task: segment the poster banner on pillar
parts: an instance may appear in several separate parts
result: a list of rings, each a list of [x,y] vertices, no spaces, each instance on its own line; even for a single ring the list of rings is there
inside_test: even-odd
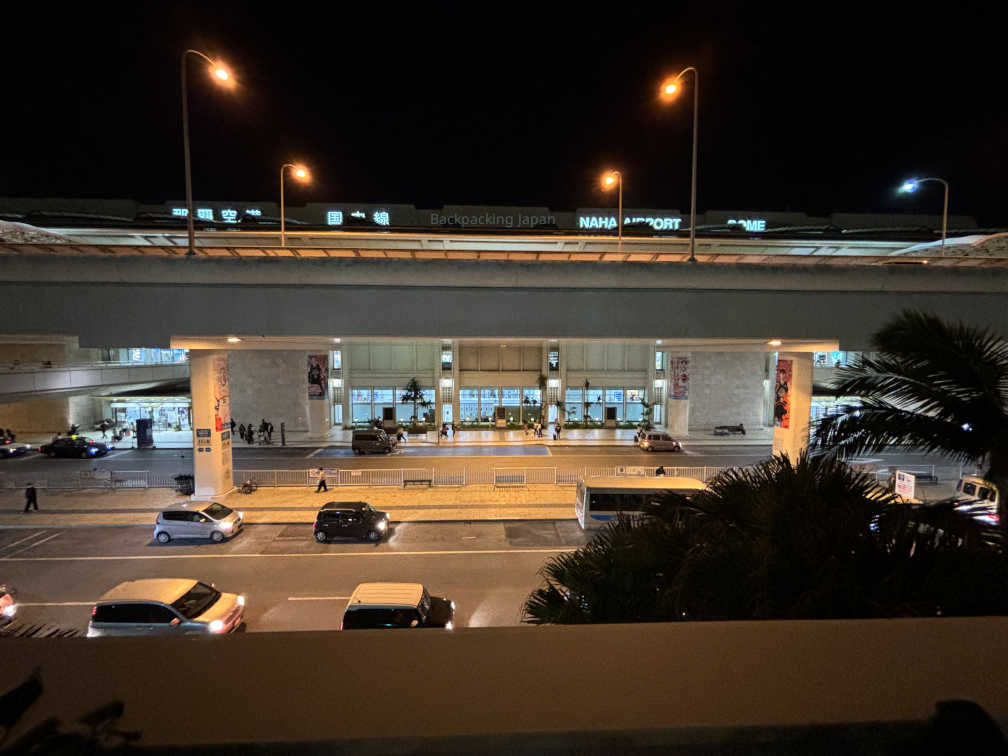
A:
[[[328,395],[328,354],[317,354],[315,355],[308,355],[307,361],[308,373],[308,399],[313,400],[319,400],[326,399]]]
[[[672,359],[671,390],[671,394],[670,398],[674,400],[684,400],[688,399],[689,389],[689,356],[679,356]]]
[[[212,366],[214,386],[214,413],[214,426],[216,431],[220,432],[226,429],[230,432],[230,394],[228,376],[228,359],[226,355],[213,356]]]
[[[789,359],[778,359],[777,366],[774,412],[774,423],[776,427],[790,428],[790,388],[792,380],[793,361]]]

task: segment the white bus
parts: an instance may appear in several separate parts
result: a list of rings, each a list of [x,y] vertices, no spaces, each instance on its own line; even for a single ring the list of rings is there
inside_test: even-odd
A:
[[[704,483],[690,477],[648,477],[591,478],[578,482],[575,507],[578,520],[584,530],[597,530],[616,519],[620,513],[630,516],[642,516],[647,510],[647,505],[669,491],[688,496],[706,488]]]

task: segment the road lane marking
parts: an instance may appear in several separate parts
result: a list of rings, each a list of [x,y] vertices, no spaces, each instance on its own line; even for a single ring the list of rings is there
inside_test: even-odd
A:
[[[119,450],[115,451],[112,451],[105,455],[105,459],[113,459],[124,455],[128,453],[128,450]]]
[[[25,551],[29,551],[36,546],[41,546],[45,541],[54,539],[58,535],[62,535],[62,531],[60,530],[45,538],[40,539],[42,540],[37,540],[33,543],[30,543],[23,548],[20,548],[6,555],[5,558],[16,556],[20,553],[24,553]]]
[[[33,534],[12,543],[0,547],[4,549],[12,547],[43,534],[47,531],[44,530],[43,531],[39,531]]]
[[[87,601],[85,602],[18,602],[18,607],[44,607],[67,606],[93,606],[96,601]]]
[[[316,596],[300,597],[290,596],[286,598],[289,601],[317,601],[338,600],[345,601],[349,600],[350,596]]]
[[[323,447],[318,449],[304,456],[303,458],[310,458],[314,457],[319,454],[328,447]]]
[[[8,556],[0,557],[0,562],[8,561],[31,562],[92,561],[172,560],[185,559],[256,558],[326,557],[333,558],[396,556],[435,556],[458,555],[494,555],[573,552],[580,547],[559,547],[554,548],[501,549],[489,550],[395,551],[299,553],[271,554],[202,554],[180,555],[169,554],[153,555],[97,556],[20,557]]]
[[[48,537],[30,544],[26,547],[10,554],[7,555],[3,558],[12,558],[19,554],[20,554],[57,537],[62,534],[62,530]]]

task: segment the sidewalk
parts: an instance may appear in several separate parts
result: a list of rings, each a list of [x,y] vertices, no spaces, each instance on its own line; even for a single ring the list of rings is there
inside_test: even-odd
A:
[[[311,524],[319,508],[327,501],[366,501],[377,509],[388,512],[393,522],[437,521],[450,520],[554,519],[573,518],[575,489],[571,487],[540,486],[528,488],[495,489],[488,486],[472,486],[464,488],[404,489],[392,487],[334,487],[316,495],[312,487],[260,489],[249,496],[234,492],[214,499],[243,512],[247,524]],[[127,489],[114,491],[39,491],[39,512],[24,513],[23,491],[0,492],[0,528],[45,528],[153,525],[156,513],[165,507],[189,503],[189,498],[168,489]]]

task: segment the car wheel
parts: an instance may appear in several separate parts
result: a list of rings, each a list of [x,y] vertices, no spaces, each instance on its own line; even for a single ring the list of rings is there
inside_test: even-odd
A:
[[[327,539],[326,535],[324,531],[319,530],[315,532],[314,536],[317,542],[321,543],[325,543]]]
[[[380,532],[374,530],[369,532],[367,536],[367,540],[371,542],[376,542],[380,540],[381,536]]]
[[[224,535],[222,532],[214,530],[211,534],[210,538],[212,542],[217,543],[221,543],[224,539]]]
[[[87,451],[83,451],[80,455],[81,458],[84,459],[88,458],[88,454]]]
[[[170,535],[166,532],[162,531],[157,534],[156,538],[161,544],[165,544],[169,543],[171,539]]]
[[[54,458],[56,456],[55,452],[51,451],[47,451],[46,454],[46,456],[50,458]]]

